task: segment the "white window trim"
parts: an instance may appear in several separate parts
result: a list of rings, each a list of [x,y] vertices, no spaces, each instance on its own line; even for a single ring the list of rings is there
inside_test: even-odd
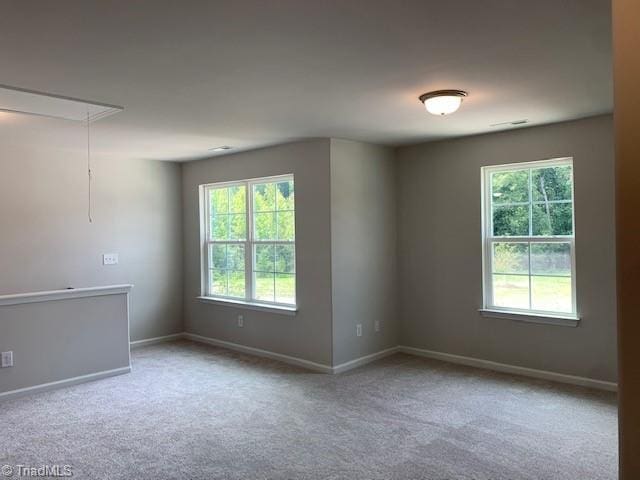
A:
[[[282,306],[265,303],[243,301],[235,298],[227,298],[204,296],[200,296],[196,298],[202,303],[205,303],[230,307],[237,307],[252,310],[270,312],[286,315],[295,316],[298,310],[297,306],[290,306],[292,305]]]
[[[297,255],[296,240],[290,241],[254,241],[253,186],[257,184],[287,181],[295,181],[293,174],[280,175],[248,179],[244,180],[204,184],[199,186],[200,219],[201,295],[196,298],[204,303],[242,307],[255,310],[268,311],[293,315],[298,311],[297,272]],[[277,245],[281,244],[294,245],[295,256],[296,304],[264,301],[254,299],[255,277],[253,270],[254,255],[253,246],[260,243]],[[210,189],[231,187],[234,186],[246,186],[246,203],[247,233],[245,240],[214,241],[209,239],[210,204],[207,193]],[[210,295],[208,282],[209,268],[209,243],[234,244],[240,244],[245,246],[245,298],[216,295]]]
[[[482,200],[481,204],[482,226],[481,239],[482,243],[483,299],[483,308],[479,309],[480,314],[485,317],[504,318],[535,323],[569,326],[577,326],[580,319],[577,306],[576,280],[575,241],[576,234],[575,217],[575,194],[574,190],[575,176],[572,185],[572,208],[573,236],[557,236],[533,237],[525,236],[503,237],[494,237],[489,235],[492,230],[492,216],[488,209],[491,205],[491,173],[520,169],[533,169],[554,166],[573,165],[573,157],[558,158],[536,161],[486,166],[481,168],[481,182]],[[493,294],[492,290],[491,245],[496,239],[509,242],[551,243],[555,242],[570,243],[572,274],[571,278],[572,300],[572,313],[566,313],[543,311],[532,309],[521,309],[502,307],[492,305]],[[532,295],[530,286],[528,295]],[[530,189],[532,188],[530,178]]]

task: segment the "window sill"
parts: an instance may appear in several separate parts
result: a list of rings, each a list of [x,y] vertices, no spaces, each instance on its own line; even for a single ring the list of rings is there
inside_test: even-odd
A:
[[[531,313],[522,313],[518,312],[488,309],[479,309],[480,316],[487,317],[507,319],[532,323],[552,325],[571,327],[577,327],[581,318],[571,316],[548,315]]]
[[[200,296],[196,298],[201,302],[234,308],[241,308],[260,311],[275,313],[284,315],[295,316],[298,310],[296,306],[290,306],[272,305],[255,302],[249,302],[237,300],[217,298],[213,297]]]

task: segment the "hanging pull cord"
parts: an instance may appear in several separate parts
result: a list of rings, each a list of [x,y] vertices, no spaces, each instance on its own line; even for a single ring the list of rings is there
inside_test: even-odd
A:
[[[87,112],[87,164],[88,186],[88,211],[87,211],[89,223],[92,223],[92,175],[91,162],[90,123],[90,119],[89,112]]]

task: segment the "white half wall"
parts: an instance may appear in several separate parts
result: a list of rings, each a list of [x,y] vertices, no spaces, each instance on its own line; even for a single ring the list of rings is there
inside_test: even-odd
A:
[[[14,366],[0,369],[0,399],[18,391],[25,393],[50,384],[62,383],[66,380],[81,378],[91,379],[107,372],[125,372],[130,367],[129,348],[129,293],[131,286],[124,285],[111,288],[85,289],[79,293],[71,290],[49,292],[36,296],[0,297],[0,351],[13,351]]]

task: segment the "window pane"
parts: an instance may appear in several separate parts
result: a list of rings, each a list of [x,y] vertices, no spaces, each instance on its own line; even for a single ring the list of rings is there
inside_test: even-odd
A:
[[[226,254],[226,245],[209,245],[209,267],[213,269],[220,270],[226,269]]]
[[[232,245],[234,244],[222,245],[215,244],[209,246],[210,280],[210,294],[215,295],[245,298],[245,249],[244,245]]]
[[[536,169],[532,170],[532,183],[533,201],[572,200],[572,167],[568,165],[556,167]]]
[[[569,243],[531,243],[531,273],[535,275],[560,275],[571,276],[571,255]]]
[[[255,226],[254,235],[256,240],[276,240],[276,214],[272,212],[270,213],[256,213],[254,216],[254,222]]]
[[[253,186],[253,212],[272,212],[276,210],[276,199],[275,191],[276,193],[275,183],[267,183],[263,184],[257,184]]]
[[[212,215],[219,214],[227,214],[229,210],[228,197],[228,188],[217,188],[209,190],[210,194],[210,212]]]
[[[244,245],[227,245],[227,263],[226,268],[230,270],[244,271],[245,267],[245,249]]]
[[[227,275],[225,270],[210,270],[210,280],[211,290],[210,294],[214,295],[227,296]]]
[[[529,170],[518,170],[516,171],[498,172],[491,175],[491,185],[492,187],[491,196],[493,204],[506,203],[510,203],[529,202]]]
[[[282,274],[278,273],[275,278],[275,301],[279,303],[291,304],[295,304],[295,275],[291,274]]]
[[[572,307],[571,278],[563,277],[556,277],[534,276],[531,277],[532,285],[532,308],[537,310],[572,313]]]
[[[281,211],[284,210],[295,210],[294,189],[294,181],[288,181],[286,182],[279,182],[277,185],[277,193],[276,202],[277,210]]]
[[[493,206],[493,236],[529,236],[529,210],[528,206]]]
[[[226,215],[216,215],[212,217],[211,222],[211,240],[228,240],[228,234],[229,216],[225,214]]]
[[[274,294],[274,284],[275,274],[271,273],[255,272],[255,279],[256,283],[255,288],[255,299],[273,302],[275,297]]]
[[[233,214],[228,216],[229,230],[229,240],[246,240],[246,213],[241,214]]]
[[[275,245],[255,245],[255,254],[254,271],[261,272],[275,272]]]
[[[554,204],[534,204],[532,217],[533,223],[532,228],[534,236],[573,235],[572,203],[556,203]]]
[[[228,271],[228,296],[234,297],[245,298],[245,271]]]
[[[275,271],[281,273],[295,273],[295,247],[292,245],[278,245],[276,248],[276,266]]]
[[[529,276],[503,275],[497,274],[493,276],[493,306],[523,309],[529,309]]]
[[[277,212],[277,228],[278,240],[294,241],[295,237],[295,225],[294,212]]]
[[[243,184],[238,186],[229,187],[229,213],[246,213],[246,188]]]
[[[495,243],[493,246],[493,273],[529,274],[529,245],[526,243]]]

